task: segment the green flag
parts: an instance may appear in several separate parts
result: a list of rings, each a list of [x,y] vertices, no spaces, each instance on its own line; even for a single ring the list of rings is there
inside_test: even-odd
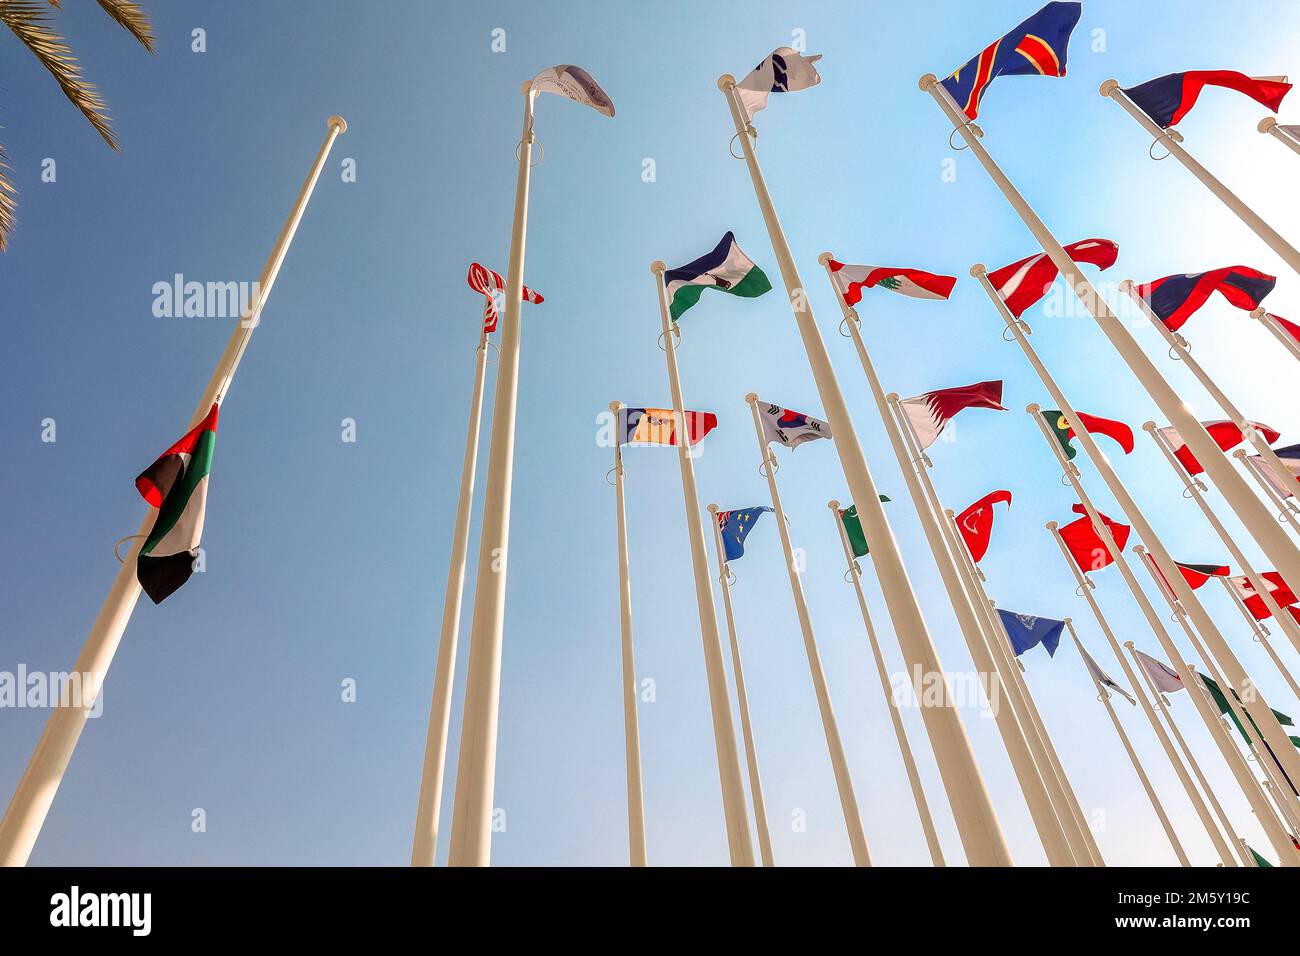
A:
[[[1244,727],[1230,707],[1221,687],[1211,677],[1197,673],[1214,700],[1221,714],[1231,718],[1249,747],[1251,740]],[[1294,726],[1293,720],[1288,715],[1272,709],[1273,714],[1280,724],[1284,726]],[[1247,712],[1246,716],[1257,735],[1260,730]],[[1300,748],[1300,738],[1290,737],[1293,743]],[[1241,699],[1234,689],[1233,696],[1240,705]]]
[[[1273,868],[1274,865],[1252,848],[1247,845],[1257,867],[1264,868]]]
[[[854,557],[861,557],[869,554],[869,546],[857,512],[856,504],[847,509],[842,509],[839,513]],[[881,502],[887,502],[891,500],[884,495],[879,496]]]

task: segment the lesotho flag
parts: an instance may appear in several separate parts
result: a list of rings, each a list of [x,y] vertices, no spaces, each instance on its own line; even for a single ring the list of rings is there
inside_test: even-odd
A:
[[[697,303],[704,289],[712,288],[741,297],[757,297],[769,291],[772,287],[766,275],[739,248],[732,232],[728,231],[713,251],[681,267],[665,272],[663,279],[669,299],[671,319],[676,322],[684,312]]]

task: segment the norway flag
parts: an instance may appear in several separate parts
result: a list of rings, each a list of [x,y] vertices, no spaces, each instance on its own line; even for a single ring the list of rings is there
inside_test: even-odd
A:
[[[1168,276],[1137,287],[1136,292],[1170,331],[1176,331],[1205,303],[1213,292],[1218,291],[1235,307],[1248,311],[1257,309],[1276,284],[1276,277],[1248,267],[1237,265],[1201,273]]]
[[[1291,88],[1285,77],[1249,77],[1239,72],[1226,70],[1210,70],[1170,74],[1124,90],[1129,99],[1163,129],[1176,125],[1194,106],[1203,88],[1208,85],[1223,87],[1240,92],[1276,112],[1286,94]]]

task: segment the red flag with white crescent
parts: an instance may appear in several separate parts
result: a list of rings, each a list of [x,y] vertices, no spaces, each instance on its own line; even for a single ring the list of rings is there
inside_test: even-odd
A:
[[[1004,490],[997,490],[983,497],[956,516],[956,523],[974,562],[978,563],[985,555],[989,546],[994,518],[994,503],[1005,502],[1009,508],[1012,501],[1011,492]]]

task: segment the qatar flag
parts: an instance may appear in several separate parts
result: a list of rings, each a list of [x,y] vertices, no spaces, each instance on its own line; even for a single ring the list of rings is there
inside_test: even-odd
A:
[[[921,447],[926,449],[936,440],[950,419],[963,409],[974,407],[1006,410],[1001,403],[1003,384],[1001,380],[982,382],[967,386],[937,390],[900,401],[899,406],[912,427]]]
[[[1018,318],[1029,308],[1044,297],[1060,272],[1046,253],[1039,253],[1003,267],[987,275],[988,281],[999,294],[1012,314]],[[1105,270],[1115,263],[1118,253],[1118,244],[1110,240],[1093,238],[1079,241],[1063,247],[1074,262],[1087,262]]]
[[[1226,451],[1242,443],[1246,437],[1238,426],[1230,421],[1222,420],[1201,423],[1220,449]],[[1177,431],[1172,425],[1159,430],[1172,449],[1175,455],[1190,475],[1202,474],[1206,470],[1197,460]],[[1267,443],[1271,444],[1279,438],[1280,432],[1260,423],[1255,422],[1249,424],[1262,435]]]
[[[827,262],[833,282],[847,305],[853,306],[861,301],[863,288],[881,287],[897,293],[916,298],[947,300],[956,282],[956,277],[932,274],[918,269],[846,264],[832,259]]]
[[[955,517],[955,521],[974,562],[978,563],[985,555],[989,546],[994,518],[994,503],[1005,502],[1009,508],[1013,499],[1011,493],[1005,490],[998,490],[984,496]]]

